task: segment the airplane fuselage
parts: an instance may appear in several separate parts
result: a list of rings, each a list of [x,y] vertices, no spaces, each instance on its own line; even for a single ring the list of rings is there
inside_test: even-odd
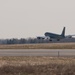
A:
[[[66,38],[64,36],[52,33],[47,32],[46,31],[45,36],[47,36],[54,39],[59,39]]]

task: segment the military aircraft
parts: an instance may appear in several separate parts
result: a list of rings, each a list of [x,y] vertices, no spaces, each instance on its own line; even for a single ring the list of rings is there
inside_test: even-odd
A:
[[[64,27],[61,34],[58,34],[47,32],[43,35],[45,35],[45,37],[37,37],[37,39],[50,39],[48,40],[52,41],[52,39],[57,39],[55,40],[60,41],[60,39],[63,39],[67,37],[70,38],[73,36],[75,36],[75,35],[71,35],[65,36],[65,27]]]
[[[51,32],[46,32],[45,35],[46,36],[50,37],[50,41],[52,41],[52,39],[57,39],[58,42],[59,40],[65,38],[65,27],[64,27],[62,32],[59,36],[59,34],[49,33]]]

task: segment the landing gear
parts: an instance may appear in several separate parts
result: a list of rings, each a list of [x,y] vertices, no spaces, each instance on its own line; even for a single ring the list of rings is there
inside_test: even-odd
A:
[[[57,39],[57,41],[60,41],[60,39]]]
[[[53,41],[51,39],[48,41]]]
[[[60,39],[57,39],[57,41],[60,41]],[[52,39],[51,39],[48,41],[52,41]]]

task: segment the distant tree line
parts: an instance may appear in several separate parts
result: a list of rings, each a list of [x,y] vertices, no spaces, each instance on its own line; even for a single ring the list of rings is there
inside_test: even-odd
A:
[[[22,38],[20,39],[14,38],[10,39],[0,39],[0,44],[28,44],[41,43],[49,43],[49,40],[45,39],[41,39],[33,38],[26,38],[28,39]]]
[[[22,38],[20,39],[14,38],[10,39],[0,39],[0,44],[31,44],[44,43],[56,43],[69,42],[75,42],[75,38],[68,38],[62,39],[59,41],[58,41],[55,39],[51,41],[48,39],[43,39],[31,38]]]

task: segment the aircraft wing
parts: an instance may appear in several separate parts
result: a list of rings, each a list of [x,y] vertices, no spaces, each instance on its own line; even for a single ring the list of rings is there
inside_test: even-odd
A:
[[[38,36],[37,39],[45,39],[45,37],[42,37]]]
[[[38,36],[37,39],[50,39],[50,37],[42,36]]]
[[[72,38],[74,36],[75,36],[75,35],[66,35],[65,37],[68,38]]]

